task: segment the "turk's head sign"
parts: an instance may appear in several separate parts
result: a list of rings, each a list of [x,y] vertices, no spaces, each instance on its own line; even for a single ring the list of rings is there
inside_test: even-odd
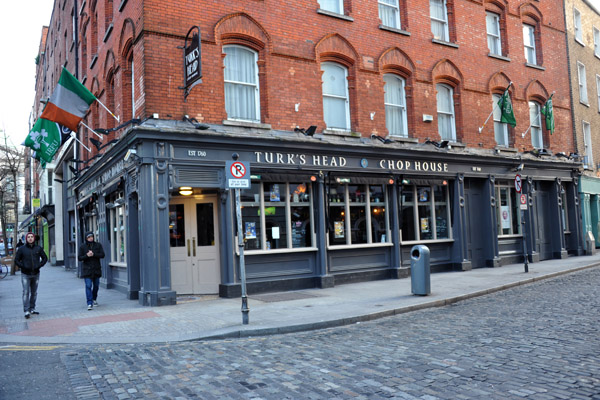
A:
[[[185,96],[187,96],[192,88],[197,84],[202,82],[201,55],[200,28],[197,26],[193,26],[188,32],[185,39],[184,60],[185,91]]]

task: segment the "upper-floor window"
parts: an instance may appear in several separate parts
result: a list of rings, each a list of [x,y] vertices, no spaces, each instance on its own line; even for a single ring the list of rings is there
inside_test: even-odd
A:
[[[526,61],[530,64],[535,65],[537,64],[536,52],[535,37],[535,27],[531,25],[524,24],[523,27],[524,49]]]
[[[321,9],[339,14],[344,14],[344,1],[342,0],[319,0],[319,5]]]
[[[260,122],[260,110],[258,69],[257,65],[258,55],[256,52],[247,48],[235,45],[230,46],[226,46],[222,49],[226,55],[224,59],[225,106],[228,119],[245,121]]]
[[[493,113],[494,127],[495,139],[498,146],[505,147],[509,147],[508,136],[508,123],[501,123],[501,117],[502,113],[500,108],[498,104],[502,96],[498,94],[492,94],[492,101]]]
[[[486,12],[486,23],[488,46],[489,50],[491,54],[498,55],[502,55],[501,33],[500,28],[500,16],[497,14],[489,12]]]
[[[531,138],[532,146],[537,149],[541,149],[544,148],[543,138],[542,134],[541,117],[541,109],[538,103],[533,101],[529,101],[530,117],[530,122]]]
[[[132,118],[136,118],[135,99],[135,81],[134,64],[134,60],[133,53],[132,51],[129,60],[128,58],[129,69],[131,77],[131,83],[130,81],[131,91],[131,105],[132,115],[131,113]]]
[[[594,164],[592,149],[592,142],[590,124],[584,120],[582,123],[583,124],[584,144],[584,150],[585,154],[584,163],[588,168],[593,168]]]
[[[348,75],[348,70],[343,66],[339,64],[330,62],[325,62],[320,65],[323,72],[322,80],[323,106],[324,118],[327,128],[334,129],[350,130],[350,113],[349,100],[348,83],[347,79]]]
[[[573,9],[574,15],[574,23],[575,39],[579,42],[583,44],[583,39],[581,21],[581,13],[575,8]]]
[[[405,84],[404,79],[392,74],[383,75],[385,84],[384,89],[385,94],[384,97],[386,117],[386,126],[390,135],[406,137],[408,136],[407,125],[407,112],[406,107]]]
[[[578,75],[579,97],[580,102],[587,104],[588,102],[587,88],[586,77],[586,72],[585,65],[577,61]]]
[[[437,104],[438,126],[438,132],[442,140],[456,141],[455,113],[454,111],[453,88],[444,84],[436,84],[437,96]]]
[[[401,29],[401,25],[399,5],[399,0],[378,0],[379,17],[383,26],[391,27],[392,28]]]
[[[600,57],[600,31],[598,28],[594,27],[593,29],[594,47],[594,54],[598,57]]]
[[[600,75],[596,75],[597,93],[598,108],[598,112],[600,112]]]
[[[430,9],[431,27],[434,38],[445,41],[449,41],[448,17],[446,0],[430,0]]]

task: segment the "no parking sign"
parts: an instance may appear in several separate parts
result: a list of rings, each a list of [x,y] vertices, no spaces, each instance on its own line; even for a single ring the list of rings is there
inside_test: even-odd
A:
[[[226,189],[245,189],[250,188],[250,165],[248,162],[236,161],[228,161],[226,165]]]

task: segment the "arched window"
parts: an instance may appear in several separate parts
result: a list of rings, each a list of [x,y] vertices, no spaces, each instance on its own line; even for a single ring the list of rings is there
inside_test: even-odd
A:
[[[493,113],[494,127],[495,139],[498,146],[505,147],[509,147],[508,136],[508,124],[501,122],[501,117],[502,113],[500,108],[498,104],[502,96],[498,94],[492,94],[492,101]]]
[[[390,135],[397,136],[408,137],[407,122],[406,97],[405,92],[405,80],[393,74],[385,74],[384,79],[385,84],[384,89],[385,94],[384,96],[386,119],[386,126]]]
[[[130,74],[131,102],[131,117],[132,119],[136,117],[135,98],[135,69],[133,51],[131,51],[131,52],[128,59],[128,69]]]
[[[233,45],[222,48],[225,54],[224,63],[225,105],[228,119],[260,122],[260,106],[258,68],[257,66],[258,54],[254,51],[242,46]]]
[[[453,88],[445,84],[436,84],[437,96],[437,103],[438,125],[438,132],[442,140],[456,141],[456,130],[455,121],[454,100],[453,98],[454,92]]]
[[[537,149],[541,149],[544,148],[541,121],[540,112],[540,104],[534,101],[529,101],[530,119],[530,126],[532,146]]]
[[[323,72],[322,80],[323,104],[324,119],[328,129],[335,129],[350,130],[350,113],[348,83],[348,69],[339,64],[330,62],[323,62],[320,67]]]

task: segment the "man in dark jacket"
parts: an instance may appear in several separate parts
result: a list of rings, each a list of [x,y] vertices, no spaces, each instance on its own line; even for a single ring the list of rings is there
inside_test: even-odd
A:
[[[21,270],[21,277],[23,289],[23,305],[26,319],[30,318],[30,314],[40,314],[35,309],[40,268],[44,266],[47,261],[47,257],[43,249],[39,246],[35,244],[35,235],[29,231],[26,236],[26,244],[19,247],[15,256],[15,263]]]
[[[79,249],[78,258],[82,263],[82,272],[81,276],[85,279],[86,297],[88,307],[87,308],[88,310],[92,310],[94,305],[98,307],[97,297],[99,286],[99,280],[102,275],[100,259],[104,258],[105,254],[102,245],[99,243],[94,241],[94,235],[92,231],[85,234],[86,241]]]

